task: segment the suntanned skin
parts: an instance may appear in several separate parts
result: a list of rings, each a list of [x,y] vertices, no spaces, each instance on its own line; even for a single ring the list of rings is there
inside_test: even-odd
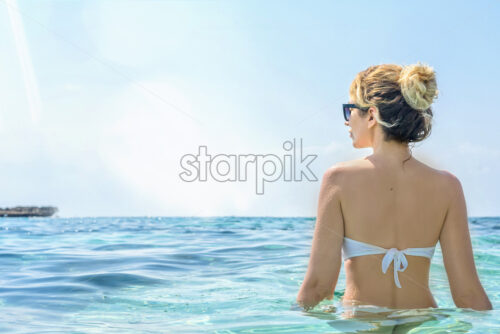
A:
[[[384,141],[382,131],[372,114],[379,111],[372,106],[364,118],[358,109],[353,109],[350,121],[344,123],[351,128],[354,148],[372,147],[375,153],[362,159],[339,163],[329,169],[324,175],[319,198],[317,221],[308,270],[296,300],[303,306],[312,307],[325,298],[332,298],[341,265],[341,244],[343,236],[385,248],[395,247],[399,249],[432,247],[440,240],[444,263],[450,284],[452,296],[457,307],[485,310],[493,308],[480,282],[475,266],[468,227],[466,203],[460,181],[451,173],[433,168],[412,157],[406,144]],[[428,258],[406,255],[408,266],[404,272],[399,272],[399,278],[402,288],[395,287],[392,262],[386,274],[382,273],[381,264],[384,254],[355,257],[345,261],[346,287],[343,304],[368,304],[396,308],[417,308],[438,307],[428,286],[430,262]]]
[[[409,248],[432,247],[438,242],[448,205],[447,178],[445,174],[429,167],[413,158],[405,162],[404,172],[401,166],[388,166],[374,158],[368,158],[342,164],[341,202],[344,221],[344,230],[345,236],[356,240],[373,244],[388,249],[394,247],[401,249]],[[430,260],[426,258],[406,255],[409,264],[405,271],[398,274],[402,289],[395,286],[393,274],[393,263],[385,274],[381,270],[382,254],[350,258],[344,262],[346,277],[346,288],[343,301],[356,300],[364,303],[395,308],[414,308],[437,307],[428,286]]]

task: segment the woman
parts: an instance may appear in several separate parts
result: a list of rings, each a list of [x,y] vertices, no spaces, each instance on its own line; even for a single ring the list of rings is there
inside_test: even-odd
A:
[[[420,63],[408,66],[385,64],[370,67],[358,74],[350,86],[350,103],[344,106],[344,116],[355,148],[373,147],[373,154],[362,159],[339,163],[327,170],[323,177],[319,199],[318,211],[308,269],[297,297],[298,304],[306,309],[312,308],[325,298],[332,300],[343,258],[346,275],[346,286],[343,305],[367,304],[393,308],[417,308],[438,307],[428,287],[430,262],[436,243],[440,243],[453,299],[457,307],[484,310],[493,309],[476,273],[468,226],[466,205],[460,180],[449,172],[435,169],[413,158],[408,144],[424,140],[430,134],[432,117],[431,105],[438,93],[434,69]]]

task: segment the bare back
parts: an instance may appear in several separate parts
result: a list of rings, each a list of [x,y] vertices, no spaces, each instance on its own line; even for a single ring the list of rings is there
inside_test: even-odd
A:
[[[429,247],[435,246],[438,241],[446,214],[448,201],[445,178],[443,172],[432,168],[414,159],[405,162],[404,166],[390,167],[368,158],[343,163],[347,175],[342,186],[341,204],[344,221],[344,235],[349,238],[386,248],[395,247],[399,249]],[[344,264],[346,273],[346,289],[343,302],[355,301],[362,303],[378,305],[395,308],[420,308],[437,306],[428,287],[430,259],[421,257],[407,256],[409,267],[398,275],[404,289],[400,289],[395,286],[392,275],[382,273],[381,266],[383,254],[356,257],[346,260]],[[393,270],[392,263],[389,272]]]

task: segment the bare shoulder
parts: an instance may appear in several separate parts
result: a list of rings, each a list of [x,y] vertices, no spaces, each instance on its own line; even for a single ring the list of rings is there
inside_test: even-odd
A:
[[[359,160],[354,160],[338,162],[334,165],[328,168],[325,172],[323,176],[323,182],[334,183],[339,185],[347,180],[349,175],[351,175],[357,171],[361,169],[366,168],[367,165],[360,158]]]
[[[459,179],[449,171],[436,169],[418,160],[414,160],[413,169],[414,175],[424,182],[428,182],[434,184],[439,188],[453,193],[462,188]],[[349,180],[350,176],[358,177],[375,168],[373,164],[368,160],[364,159],[355,159],[346,161],[338,162],[334,165],[328,168],[324,173],[323,178],[332,181],[340,182]]]
[[[458,177],[452,173],[448,171],[444,170],[439,170],[439,171],[441,178],[443,188],[447,191],[448,194],[453,195],[453,196],[463,192],[462,185]]]
[[[458,180],[453,174],[447,171],[434,168],[420,161],[415,159],[415,165],[417,173],[416,175],[421,178],[422,182],[427,181],[425,182],[430,182],[435,185],[442,189],[446,190],[453,187]]]
[[[447,184],[451,186],[455,185],[460,182],[457,176],[450,172],[445,170],[438,170],[443,179]]]
[[[426,181],[424,182],[429,182],[434,185],[436,189],[439,189],[440,194],[447,197],[448,199],[452,199],[458,194],[462,192],[462,186],[460,181],[458,177],[452,173],[446,170],[442,170],[434,168],[423,163],[418,161],[418,163],[421,167],[425,177],[421,179]]]

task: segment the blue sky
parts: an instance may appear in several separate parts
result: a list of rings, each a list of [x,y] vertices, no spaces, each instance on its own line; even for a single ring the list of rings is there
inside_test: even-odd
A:
[[[0,125],[1,183],[0,206],[25,205],[58,205],[61,216],[190,215],[220,215],[315,216],[319,182],[276,182],[267,184],[265,194],[256,196],[253,182],[183,182],[179,177],[181,155],[195,154],[201,144],[214,154],[283,154],[283,141],[302,138],[305,152],[319,156],[310,166],[319,179],[326,168],[337,162],[370,155],[371,149],[353,149],[339,106],[348,101],[348,88],[355,74],[369,66],[382,63],[412,64],[421,61],[435,68],[440,95],[434,106],[435,119],[431,136],[414,147],[414,156],[438,169],[446,169],[458,176],[463,184],[470,216],[499,216],[500,154],[498,143],[499,108],[495,102],[500,89],[498,60],[500,35],[500,3],[496,1],[458,2],[330,1],[0,1]]]

